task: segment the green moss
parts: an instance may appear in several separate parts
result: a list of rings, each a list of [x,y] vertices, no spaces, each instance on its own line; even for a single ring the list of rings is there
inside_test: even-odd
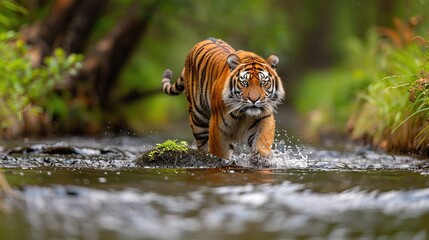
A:
[[[153,150],[148,153],[149,160],[154,160],[155,156],[157,156],[161,155],[166,152],[176,151],[178,152],[187,153],[189,149],[188,145],[186,141],[171,140],[167,140],[163,143],[157,144],[156,145]]]

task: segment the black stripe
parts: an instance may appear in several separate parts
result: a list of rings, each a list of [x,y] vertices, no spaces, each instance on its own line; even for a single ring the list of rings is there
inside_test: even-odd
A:
[[[210,116],[206,113],[209,109],[209,106],[205,106],[209,103],[205,104],[204,103],[205,96],[204,91],[201,91],[200,90],[199,97],[199,105],[196,104],[195,99],[196,98],[192,98],[196,110],[202,115],[208,119],[209,117]],[[197,64],[196,60],[198,59],[198,55],[200,55],[202,51],[204,46],[208,45],[210,44],[207,44],[200,48],[202,49],[194,56],[194,62],[193,60],[195,72],[199,72],[200,66],[205,59],[209,59],[212,54],[206,58],[205,56],[210,53],[213,49],[216,49],[216,46],[207,50],[203,55],[199,61],[198,62]],[[197,81],[198,86],[202,86],[203,90],[204,90],[204,84],[202,84],[202,80],[206,80],[201,76],[194,76],[191,78]],[[204,70],[204,76],[205,78],[205,68],[203,68],[201,72],[203,72]],[[192,91],[191,96],[197,96]],[[205,102],[207,102],[207,98],[206,100]],[[203,107],[203,109],[200,108]]]
[[[227,63],[226,64],[226,60],[223,67],[219,73],[219,74],[222,73],[227,69],[229,69],[229,67]]]
[[[225,118],[224,119],[224,114],[220,114],[222,119],[223,124],[227,127],[230,128],[232,128],[228,125],[230,124],[227,124]]]
[[[230,85],[229,83],[230,87],[229,85],[230,95],[231,99],[233,96],[234,85],[234,81],[232,77],[230,79],[229,77]]]
[[[255,135],[256,134],[251,134],[253,135],[250,135],[248,139],[248,143],[249,147],[252,147]]]
[[[271,97],[272,99],[276,99],[277,101],[278,97],[278,94],[274,92],[273,92]]]
[[[214,43],[208,42],[202,45],[203,46],[198,46],[198,48],[194,49],[197,51],[196,55],[197,55],[203,50],[204,50],[205,47],[209,45],[211,45]]]
[[[232,113],[230,113],[230,115],[233,119],[238,120],[240,119],[240,117],[235,115]]]
[[[200,69],[200,67],[203,61],[206,60],[206,56],[209,52],[211,50],[217,48],[215,47],[210,49],[209,49],[205,52],[204,53],[199,60],[198,59],[198,55],[194,57],[196,58],[195,59],[194,61],[196,69]],[[197,62],[196,62],[197,60],[199,61]]]
[[[199,92],[199,103],[202,108],[207,112],[209,110],[207,96],[205,93],[205,89],[207,89],[207,85],[209,81],[207,81],[206,76],[206,67],[203,67],[201,71],[201,75],[199,77],[199,85],[201,88]]]
[[[260,67],[255,67],[253,68],[259,71],[259,72],[263,72],[265,69],[261,67],[259,68]]]
[[[197,64],[196,65],[197,69],[200,69],[200,65],[201,65],[203,61],[207,59],[207,60],[211,58],[210,57],[215,53],[211,52],[214,50],[218,50],[218,47],[216,46],[213,47],[206,50],[206,51],[199,60]],[[201,53],[197,53],[199,54],[195,56],[195,62],[198,58],[198,55]],[[211,54],[209,55],[206,57],[207,54]]]
[[[200,103],[208,113],[210,110],[210,103],[209,103],[207,98],[209,93],[209,88],[210,84],[215,80],[211,78],[213,74],[212,69],[211,71],[207,68],[211,66],[213,68],[215,64],[213,63],[214,61],[213,57],[218,51],[214,52],[210,52],[208,56],[206,57],[207,59],[204,66],[202,66],[201,70],[201,74],[199,77],[199,83],[201,87],[201,90],[199,94],[200,99]],[[208,73],[208,77],[206,76]]]
[[[196,86],[195,81],[198,81],[198,76],[194,76],[197,75],[194,73],[198,73],[198,66],[196,61],[198,60],[198,56],[204,51],[206,46],[211,45],[214,43],[208,42],[199,47],[196,51],[195,54],[192,54],[192,59],[189,59],[190,63],[190,72],[191,76],[190,77],[191,83],[189,87],[189,93],[192,104],[198,112],[199,113],[205,117],[208,118],[207,114],[202,113],[202,109],[200,109],[195,101],[195,97],[191,97],[196,95],[194,92],[194,87]],[[204,55],[207,53],[205,51],[202,59],[204,59]]]
[[[220,55],[221,55],[220,51],[218,51],[214,53],[209,57],[211,57],[210,62],[209,61],[205,67],[205,70],[207,70],[210,80],[214,81],[216,79],[211,79],[214,77],[212,76],[217,76],[220,74],[215,72],[216,68],[217,70],[216,58]],[[208,90],[206,86],[205,87],[206,91]]]
[[[207,119],[209,119],[209,117],[205,111],[203,110],[205,109],[201,109],[198,105],[194,105],[195,108],[193,109],[195,110],[201,115]]]
[[[187,60],[189,60],[189,64],[195,65],[195,62],[194,62],[198,57],[198,56],[205,48],[207,46],[211,44],[213,44],[209,42],[204,44],[203,45],[198,47],[199,48],[195,48],[189,53]],[[191,58],[188,57],[190,56],[192,56],[192,60]]]
[[[180,76],[180,84],[177,84],[177,82],[176,82],[177,88],[176,86],[177,90],[182,91],[184,90],[184,86],[183,82],[184,82],[183,76]]]
[[[192,122],[195,126],[203,128],[208,128],[209,126],[208,122],[204,119],[200,119],[194,114],[191,115]]]
[[[212,84],[214,81],[213,76],[215,76],[213,72],[213,70],[215,66],[214,61],[215,61],[214,57],[217,52],[214,52],[213,54],[208,57],[209,58],[206,63],[201,72],[202,89],[201,88],[200,97],[203,98],[204,96],[204,105],[206,109],[206,110],[210,112],[210,107],[211,109],[210,103],[208,99],[209,94],[211,94],[211,88]]]
[[[262,120],[266,118],[271,116],[271,114],[269,115],[267,115],[257,119],[255,121],[248,129],[249,130],[256,126],[256,124],[260,122]]]
[[[208,133],[208,131],[206,132],[198,133],[194,133],[194,138],[197,140],[203,140],[207,138],[208,138],[209,131]]]
[[[275,94],[274,89],[275,88],[273,83],[272,85],[271,83],[270,88],[267,89],[267,95],[270,95],[272,98],[273,94]]]

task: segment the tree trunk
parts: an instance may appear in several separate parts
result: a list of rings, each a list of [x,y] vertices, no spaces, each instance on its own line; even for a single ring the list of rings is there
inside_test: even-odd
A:
[[[146,8],[145,14],[140,14],[134,9],[140,9],[134,5],[125,17],[120,20],[110,33],[95,44],[86,56],[84,67],[81,75],[77,78],[82,79],[87,79],[92,82],[98,97],[99,105],[102,110],[109,111],[113,103],[110,100],[110,95],[111,91],[115,86],[121,70],[131,55],[145,31],[150,18],[153,15],[152,6]]]
[[[55,47],[55,42],[59,35],[66,29],[76,10],[83,1],[81,0],[57,0],[46,18],[40,23],[36,23],[22,31],[23,39],[32,46],[32,48],[29,53],[33,66],[37,67],[43,64],[43,60],[46,56],[50,55]]]
[[[102,12],[109,1],[107,0],[86,0],[78,6],[74,15],[66,31],[64,41],[59,45],[68,53],[80,53],[84,52],[87,41],[90,36],[92,28],[96,22]]]
[[[68,53],[86,53],[83,67],[76,77],[66,80],[68,82],[58,91],[65,90],[71,94],[73,99],[78,99],[85,104],[88,109],[93,108],[101,111],[104,115],[115,110],[121,103],[111,100],[111,93],[117,83],[117,79],[122,69],[138,44],[146,29],[147,25],[153,14],[156,2],[145,5],[136,0],[130,6],[123,17],[119,19],[114,27],[103,37],[88,48],[88,40],[91,35],[93,27],[110,1],[106,0],[56,0],[46,18],[42,21],[22,30],[22,37],[31,47],[28,55],[31,59],[34,67],[40,67],[45,57],[51,55],[53,50],[58,47],[62,48]],[[122,119],[113,119],[111,127],[122,124]],[[91,119],[92,123],[102,128],[105,122],[99,122],[95,119]],[[83,132],[92,130],[84,127]],[[70,130],[62,128],[64,132]],[[103,117],[106,122],[110,120]],[[37,118],[27,118],[33,120]]]

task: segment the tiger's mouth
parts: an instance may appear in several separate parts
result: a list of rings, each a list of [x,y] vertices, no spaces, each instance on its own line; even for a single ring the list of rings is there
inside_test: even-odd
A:
[[[228,97],[224,98],[225,104],[227,108],[227,112],[241,115],[245,115],[251,117],[258,117],[275,112],[275,108],[277,104],[278,103],[274,101],[270,101],[270,98],[265,101],[259,101],[252,103],[249,101],[237,98],[233,98],[228,95]]]
[[[257,106],[255,105],[253,106],[246,107],[242,110],[246,111],[249,110],[255,110],[260,109],[258,110],[263,110],[263,107]]]
[[[244,107],[241,111],[247,115],[252,116],[256,116],[261,114],[264,110],[264,108],[259,106],[254,105],[252,106]]]

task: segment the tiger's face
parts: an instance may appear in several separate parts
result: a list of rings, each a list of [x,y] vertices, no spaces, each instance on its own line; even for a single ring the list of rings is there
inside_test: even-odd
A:
[[[237,55],[231,54],[228,58],[228,64],[230,67],[231,72],[228,80],[225,84],[223,92],[223,99],[230,113],[243,114],[253,117],[264,116],[275,112],[277,105],[281,102],[284,97],[284,90],[280,79],[275,70],[278,62],[278,56],[272,55],[266,60],[256,56],[240,60]]]

